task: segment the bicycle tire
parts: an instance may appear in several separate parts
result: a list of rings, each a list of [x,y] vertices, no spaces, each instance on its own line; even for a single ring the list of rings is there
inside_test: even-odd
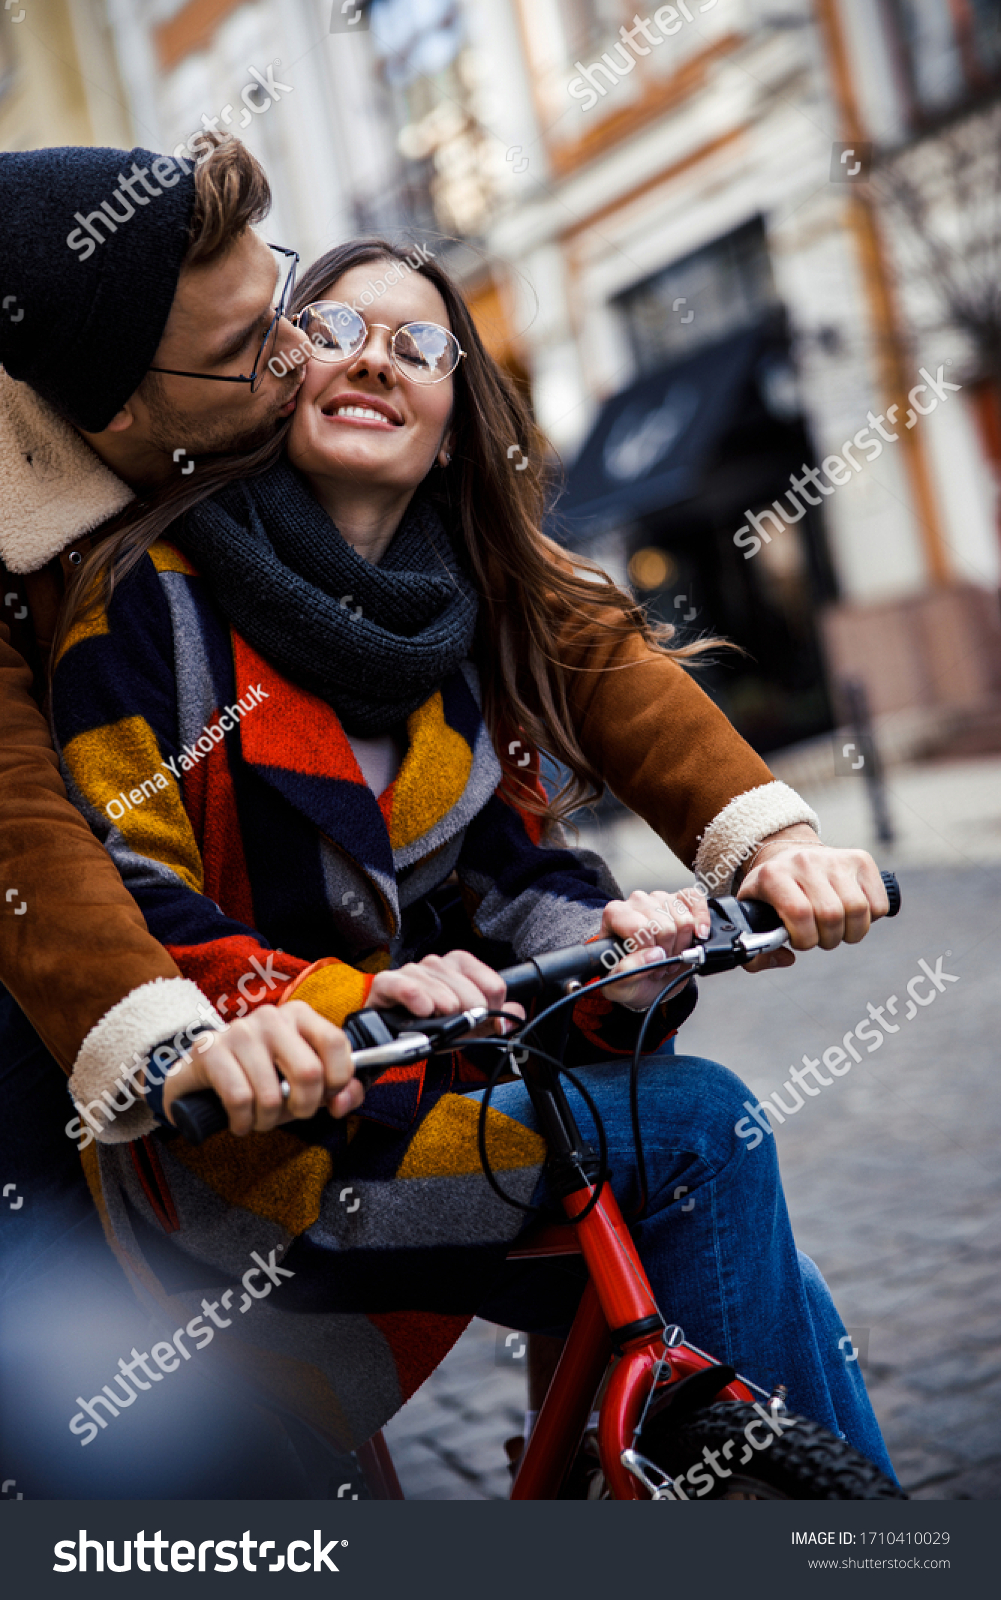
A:
[[[769,1445],[756,1447],[747,1462],[740,1462],[747,1449],[744,1430],[750,1424],[756,1424],[756,1436],[769,1431],[759,1411],[747,1402],[717,1401],[673,1425],[667,1403],[652,1407],[637,1446],[640,1453],[674,1478],[682,1477],[684,1493],[675,1498],[715,1500],[738,1499],[854,1500],[907,1499],[907,1495],[860,1452],[815,1422],[790,1413],[781,1418],[782,1434],[771,1433]],[[727,1463],[728,1477],[711,1469],[702,1452],[707,1447]],[[686,1477],[691,1468],[699,1472],[698,1480],[689,1483]],[[732,1445],[728,1455],[722,1455],[728,1442]]]

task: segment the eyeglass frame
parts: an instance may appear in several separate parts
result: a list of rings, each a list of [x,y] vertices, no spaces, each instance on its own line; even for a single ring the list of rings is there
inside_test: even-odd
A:
[[[307,306],[303,307],[290,319],[292,326],[303,332],[299,319],[315,305],[333,305],[343,307],[353,312],[363,324],[366,330],[365,338],[357,351],[332,361],[314,352],[316,361],[328,366],[340,365],[357,359],[366,348],[371,330],[375,328],[381,328],[390,333],[389,351],[392,364],[401,377],[422,387],[428,387],[446,380],[456,372],[460,361],[467,356],[453,331],[429,319],[414,319],[401,325],[394,331],[387,325],[369,321],[348,302],[326,301],[311,301]],[[458,353],[454,366],[439,378],[420,380],[407,373],[398,362],[395,349],[395,341],[399,333],[416,324],[437,328],[454,340]]]
[[[277,307],[260,346],[250,375],[224,375],[151,367],[147,370],[164,374],[200,378],[205,380],[256,384],[266,349],[281,320],[285,317],[294,286],[300,256],[298,252],[266,241],[268,248],[283,256],[292,258],[291,267]]]

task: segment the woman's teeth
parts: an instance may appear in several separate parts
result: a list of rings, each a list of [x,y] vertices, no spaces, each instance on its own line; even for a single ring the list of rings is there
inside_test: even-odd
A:
[[[384,422],[388,420],[383,413],[372,408],[355,405],[348,405],[336,408],[332,415],[340,417],[354,417]]]

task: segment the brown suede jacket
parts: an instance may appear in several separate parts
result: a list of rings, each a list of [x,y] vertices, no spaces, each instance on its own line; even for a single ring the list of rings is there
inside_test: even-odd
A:
[[[88,1098],[161,1041],[194,1022],[205,999],[153,937],[107,854],[65,794],[43,707],[48,654],[64,586],[98,530],[132,498],[129,490],[43,401],[0,370],[0,981],[67,1072],[75,1099]],[[680,665],[648,648],[638,635],[617,640],[600,628],[577,630],[561,645],[574,672],[572,707],[581,745],[615,794],[652,826],[684,862],[723,888],[754,842],[788,825],[817,818],[795,792],[779,782]]]

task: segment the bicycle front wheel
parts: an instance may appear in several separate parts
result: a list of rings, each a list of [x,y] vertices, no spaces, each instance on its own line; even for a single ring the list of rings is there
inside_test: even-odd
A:
[[[636,1449],[675,1480],[677,1499],[738,1500],[850,1500],[907,1499],[906,1494],[857,1450],[816,1423],[800,1416],[785,1413],[773,1428],[750,1403],[726,1401],[701,1408],[679,1422],[672,1422],[670,1405],[653,1406]]]

